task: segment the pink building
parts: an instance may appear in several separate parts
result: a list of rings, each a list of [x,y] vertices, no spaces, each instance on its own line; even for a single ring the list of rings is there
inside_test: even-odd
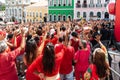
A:
[[[109,20],[107,19],[113,20],[114,18],[114,16],[109,14],[108,15],[107,9],[108,8],[106,8],[108,3],[110,3],[108,2],[113,0],[75,0],[74,3],[74,19],[80,19],[81,17],[87,19],[85,20],[94,19],[105,19]]]

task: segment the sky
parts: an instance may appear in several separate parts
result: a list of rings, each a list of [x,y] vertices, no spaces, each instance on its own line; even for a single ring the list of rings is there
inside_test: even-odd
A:
[[[5,0],[0,0],[1,2],[5,3]],[[30,0],[36,2],[40,0]]]

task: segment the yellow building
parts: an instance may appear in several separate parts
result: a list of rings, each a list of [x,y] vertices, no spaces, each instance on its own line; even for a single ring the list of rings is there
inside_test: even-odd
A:
[[[38,2],[29,6],[28,5],[25,9],[26,15],[26,22],[43,22],[44,21],[44,17],[47,17],[48,11],[48,1],[46,0],[40,0],[40,2]]]

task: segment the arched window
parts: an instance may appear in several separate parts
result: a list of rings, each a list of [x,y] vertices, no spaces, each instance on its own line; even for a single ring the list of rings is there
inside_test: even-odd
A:
[[[15,16],[17,16],[17,9],[15,9]]]
[[[61,6],[61,0],[58,0],[58,6]]]
[[[67,0],[68,2],[68,6],[71,6],[72,4],[72,0]]]
[[[36,17],[38,17],[38,12],[36,12]]]
[[[97,12],[97,17],[100,18],[101,18],[101,12]]]
[[[66,21],[66,16],[63,16],[63,21]]]
[[[109,16],[109,13],[107,12],[106,11],[104,16],[106,20],[106,17],[108,20]]]
[[[61,20],[61,16],[59,15],[58,17],[58,21],[60,21]]]
[[[56,21],[56,15],[54,15],[54,21]]]
[[[66,6],[66,0],[63,0],[63,6]]]
[[[68,18],[71,22],[72,18],[69,14]]]
[[[93,17],[94,15],[94,13],[92,12],[90,12],[90,17]]]
[[[52,15],[49,16],[49,21],[52,21]]]
[[[77,12],[77,18],[80,18],[80,12]]]
[[[42,18],[42,13],[40,11],[40,18]]]
[[[83,12],[83,18],[86,18],[86,12]]]

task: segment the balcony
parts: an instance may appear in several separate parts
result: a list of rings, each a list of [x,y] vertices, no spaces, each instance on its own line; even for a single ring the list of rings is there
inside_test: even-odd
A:
[[[87,8],[87,4],[83,4],[82,6],[83,8]]]
[[[76,3],[76,8],[81,8],[81,4],[80,3]]]
[[[100,7],[98,8],[102,7],[102,4],[96,4],[96,7]]]
[[[95,5],[93,4],[89,4],[90,9],[91,8],[95,7]]]

